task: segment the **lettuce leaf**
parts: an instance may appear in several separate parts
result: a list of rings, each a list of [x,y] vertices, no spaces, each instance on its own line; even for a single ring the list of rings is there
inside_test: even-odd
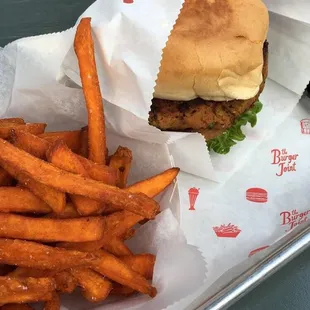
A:
[[[251,109],[243,114],[237,119],[232,127],[228,129],[219,136],[207,142],[208,147],[209,151],[212,150],[217,153],[224,155],[230,152],[231,148],[232,147],[237,144],[237,142],[243,141],[246,137],[242,131],[242,127],[250,123],[251,127],[254,127],[257,123],[257,114],[263,109],[263,104],[258,100]]]

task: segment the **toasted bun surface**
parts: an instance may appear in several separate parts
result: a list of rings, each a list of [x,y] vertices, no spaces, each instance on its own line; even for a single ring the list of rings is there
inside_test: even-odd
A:
[[[269,25],[269,17],[267,9],[261,0],[185,0],[184,6],[163,52],[163,57],[154,95],[155,98],[186,101],[199,97],[205,100],[222,101],[238,99],[244,100],[255,97],[263,80],[262,72],[263,64],[263,44],[266,39]]]

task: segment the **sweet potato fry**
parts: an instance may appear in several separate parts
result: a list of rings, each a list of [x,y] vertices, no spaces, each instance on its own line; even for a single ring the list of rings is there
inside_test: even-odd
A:
[[[81,129],[81,135],[80,139],[81,139],[80,145],[80,149],[79,154],[83,157],[88,158],[88,147],[89,149],[88,140],[88,126],[86,126]]]
[[[179,173],[180,168],[171,168],[158,175],[136,183],[126,188],[129,192],[136,193],[145,193],[148,197],[152,198],[156,196],[166,189],[173,181]],[[106,205],[104,209],[103,214],[109,214],[118,211],[120,211],[111,206]]]
[[[25,121],[21,118],[8,118],[4,119],[0,119],[0,127],[7,126],[9,124],[14,124],[12,125],[16,124],[14,125],[18,124],[21,125],[25,124]]]
[[[0,309],[3,310],[33,310],[35,309],[30,306],[26,304],[7,304],[3,306]]]
[[[113,288],[111,292],[111,295],[120,296],[125,296],[127,297],[135,293],[135,289],[134,291],[132,288],[125,286],[122,285],[117,283],[113,283]]]
[[[94,199],[99,200],[104,203],[119,207],[141,215],[146,218],[151,219],[155,217],[159,210],[159,206],[157,202],[143,194],[136,194],[111,186],[74,174],[61,170],[56,167],[37,158],[17,148],[3,139],[0,139],[0,165],[10,165],[17,171],[24,174],[45,185],[53,187],[64,192],[85,196]]]
[[[0,187],[0,212],[7,213],[11,212],[16,213],[27,213],[46,214],[51,212],[52,210],[48,205],[32,193],[32,192],[25,188],[19,187]]]
[[[54,277],[56,284],[56,289],[58,292],[65,293],[72,293],[75,289],[77,287],[78,283],[76,279],[72,274],[72,273],[66,270],[65,270],[55,274]]]
[[[29,278],[27,277],[36,278],[50,278],[54,277],[57,272],[57,271],[50,270],[46,269],[45,270],[41,269],[37,269],[24,267],[17,267],[17,268],[8,274],[8,276],[16,278]]]
[[[66,197],[65,193],[58,190],[52,187],[43,184],[36,181],[31,178],[24,177],[24,175],[19,175],[17,178],[24,187],[26,187],[37,196],[42,200],[56,213],[60,213],[64,210],[66,203]]]
[[[7,275],[15,269],[13,266],[2,264],[0,264],[0,276],[5,276]]]
[[[20,279],[8,277],[0,277],[0,288],[1,286],[0,295],[0,300],[1,304],[14,303],[24,303],[41,301],[45,301],[51,299],[51,295],[55,289],[55,283],[54,279],[50,278],[20,278]]]
[[[41,134],[44,132],[46,125],[47,124],[39,123],[20,124],[16,124],[10,123],[12,124],[2,124],[0,127],[0,138],[5,139],[9,138],[10,134],[10,133],[12,129],[20,131],[20,130],[29,132],[36,135]]]
[[[50,213],[45,217],[52,218],[58,218],[63,219],[78,218],[82,216],[77,212],[77,211],[74,206],[70,201],[68,204],[67,202],[65,209],[62,213],[57,213],[59,214],[52,212],[54,213]]]
[[[144,294],[147,294],[152,297],[156,297],[156,289],[150,285],[146,279],[137,273],[127,266],[124,262],[112,255],[102,250],[101,250],[96,253],[99,257],[98,260],[93,263],[91,267],[92,269],[114,281],[123,285],[127,286]]]
[[[133,229],[130,229],[120,236],[121,239],[124,240],[128,240],[135,236],[136,230],[132,228]]]
[[[79,140],[81,135],[80,131],[49,132],[37,136],[29,132],[16,130],[12,129],[10,135],[9,139],[12,144],[25,151],[39,158],[44,159],[46,158],[46,152],[50,145],[54,143],[59,140],[61,140],[73,151],[77,151],[80,144]]]
[[[50,147],[46,153],[48,161],[52,163],[55,166],[63,170],[76,174],[78,174],[84,177],[89,177],[88,173],[78,158],[66,145],[61,139]],[[78,212],[82,215],[87,215],[98,214],[102,210],[104,205],[98,201],[94,200],[78,195],[69,195]]]
[[[121,256],[120,259],[126,263],[129,267],[144,277],[149,280],[152,279],[153,275],[154,266],[155,264],[156,256],[151,254],[138,254],[140,255],[135,255]]]
[[[120,211],[122,212],[117,212],[110,215],[106,217],[104,217],[105,221],[105,236],[101,240],[88,242],[74,242],[76,243],[68,242],[64,242],[58,243],[58,246],[63,248],[72,249],[85,252],[92,252],[100,249],[113,237],[120,237],[131,228],[144,218],[131,212],[124,211]]]
[[[54,292],[51,299],[45,302],[43,310],[60,310],[60,299],[58,293]]]
[[[91,178],[95,180],[100,181],[106,184],[112,185],[116,185],[116,184],[118,177],[118,171],[115,169],[108,166],[97,164],[81,156],[77,156],[84,167],[87,171],[90,177]]]
[[[0,168],[0,187],[3,186],[10,186],[12,183],[13,179],[10,174],[1,167]]]
[[[156,257],[154,255],[150,254],[141,254],[139,255],[132,255],[120,257],[120,259],[126,263],[130,268],[149,280],[152,279],[153,275],[154,266]],[[113,289],[111,293],[113,295],[124,296],[128,296],[136,292],[132,289],[132,288],[118,284],[119,283],[114,283],[113,285]]]
[[[116,256],[132,255],[132,253],[123,240],[122,240],[118,237],[114,237],[110,238],[107,238],[105,243],[103,244],[102,248],[108,252]]]
[[[44,133],[45,129],[47,125],[46,123],[26,123],[28,124],[17,126],[15,129],[15,127],[12,129],[26,131],[31,133],[37,135]]]
[[[81,252],[52,247],[28,241],[5,239],[0,239],[0,263],[12,265],[37,269],[51,269],[56,271],[60,271],[78,266],[82,266],[89,265],[96,259],[96,255],[92,253]]]
[[[108,242],[107,237],[105,237],[98,241],[86,242],[61,242],[57,243],[57,247],[62,248],[64,248],[70,250],[74,250],[82,252],[87,252],[91,253],[102,248],[104,244]]]
[[[11,240],[0,239],[0,261],[10,264],[36,268],[40,269],[53,268],[60,270],[67,269],[69,263],[72,263],[72,268],[79,266],[88,266],[92,269],[116,282],[129,287],[142,293],[147,294],[153,297],[156,295],[156,289],[152,287],[147,281],[147,280],[135,272],[123,262],[112,255],[102,250],[95,253],[85,253],[74,251],[62,250],[58,248],[54,248],[32,243],[18,240],[13,241]],[[18,248],[21,248],[22,245],[26,243],[26,247],[23,248],[18,258],[12,254],[11,250],[16,248],[15,242],[19,242]],[[28,256],[32,254],[32,259]]]
[[[75,131],[67,131],[51,132],[47,132],[43,134],[39,135],[39,137],[47,141],[51,144],[55,143],[58,140],[63,140],[70,149],[74,152],[78,152],[80,148],[80,143],[81,133],[80,129]]]
[[[33,193],[47,204],[53,211],[57,213],[61,213],[65,209],[66,203],[66,198],[65,193],[55,189],[53,187],[47,186],[32,179],[22,172],[22,168],[16,169],[12,166],[6,163],[7,162],[2,162],[0,165],[12,176],[19,181],[21,185],[29,189]]]
[[[69,271],[65,270],[58,272],[55,270],[50,270],[46,269],[46,270],[30,268],[21,267],[17,267],[17,268],[9,273],[8,276],[16,278],[29,278],[27,277],[36,278],[54,278],[55,280],[56,286],[56,290],[63,293],[72,293],[77,286],[77,281]]]
[[[43,159],[47,158],[46,157],[46,152],[50,145],[50,143],[44,139],[25,131],[11,130],[9,141],[15,146],[31,154],[36,157]]]
[[[117,256],[132,255],[132,253],[128,247],[124,244],[123,240],[117,237],[111,237],[107,236],[96,242],[86,242],[82,243],[80,242],[72,243],[66,242],[58,243],[58,246],[64,248],[76,250],[84,252],[92,252],[98,250],[103,249],[112,254]]]
[[[0,213],[0,238],[14,238],[28,240],[35,240],[45,242],[65,241],[70,242],[82,242],[100,240],[103,236],[103,231],[104,219],[101,217],[89,217],[70,219],[35,218],[12,214]]]
[[[119,176],[117,184],[117,186],[121,188],[125,188],[126,186],[132,160],[132,152],[128,148],[119,146],[115,153],[112,155],[109,162],[109,166],[114,168],[118,170],[119,172]]]
[[[104,234],[111,236],[116,236],[120,237],[121,236],[140,221],[144,218],[143,217],[134,213],[126,211],[119,211],[121,212],[116,212],[108,216],[104,217],[106,224],[106,233]]]
[[[122,209],[117,208],[110,205],[106,205],[101,214],[107,216],[112,214],[116,212],[122,211]]]
[[[81,267],[79,268],[71,268],[71,272],[77,280],[79,285],[82,289],[82,293],[85,298],[91,302],[97,302],[105,300],[108,296],[112,288],[112,283],[101,275],[94,271],[88,268]]]
[[[106,144],[105,123],[103,103],[99,84],[94,51],[94,45],[91,33],[91,18],[83,18],[77,28],[74,44],[74,48],[79,62],[80,73],[86,105],[88,113],[88,129],[89,159],[100,164],[105,164],[106,158]]]
[[[179,168],[172,168],[152,177],[136,183],[126,188],[129,192],[136,193],[140,192],[146,194],[147,196],[152,198],[156,196],[166,189],[173,181],[177,176],[180,170]]]
[[[105,236],[100,240],[96,242],[97,241],[89,242],[61,242],[57,244],[57,246],[69,249],[77,250],[83,252],[93,252],[98,250],[103,249],[112,254],[116,256],[119,256],[132,255],[132,253],[125,243],[119,237],[115,237]]]

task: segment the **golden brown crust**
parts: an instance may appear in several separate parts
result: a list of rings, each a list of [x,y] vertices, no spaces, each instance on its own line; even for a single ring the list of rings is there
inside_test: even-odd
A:
[[[182,10],[165,48],[154,96],[156,98],[175,100],[191,100],[199,97],[207,100],[220,101],[238,99],[246,100],[255,96],[259,92],[259,87],[263,80],[262,75],[263,57],[262,50],[267,34],[269,22],[268,12],[261,0],[186,0]]]

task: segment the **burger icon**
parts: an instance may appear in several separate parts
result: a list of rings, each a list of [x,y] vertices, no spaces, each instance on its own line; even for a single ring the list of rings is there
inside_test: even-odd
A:
[[[256,203],[266,203],[268,200],[268,195],[267,191],[261,188],[251,188],[246,191],[246,199],[249,201]]]
[[[215,227],[213,227],[213,229],[218,238],[235,238],[240,234],[241,230],[236,226],[230,223],[227,225],[223,225]]]

